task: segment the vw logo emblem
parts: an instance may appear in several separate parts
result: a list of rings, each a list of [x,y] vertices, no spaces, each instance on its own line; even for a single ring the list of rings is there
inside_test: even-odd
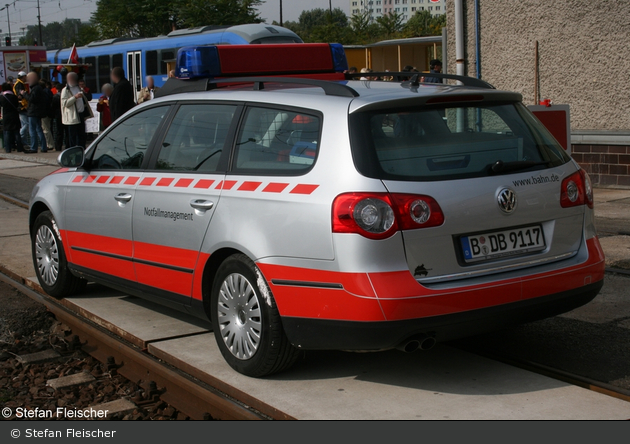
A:
[[[515,210],[517,203],[516,193],[512,190],[508,188],[504,188],[499,192],[497,197],[498,205],[501,210],[502,211],[507,214],[511,214]]]

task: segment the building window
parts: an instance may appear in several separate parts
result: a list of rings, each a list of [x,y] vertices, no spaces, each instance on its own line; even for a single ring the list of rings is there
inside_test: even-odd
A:
[[[407,7],[403,7],[402,10],[403,12],[407,12],[408,10],[408,8]]]
[[[398,7],[396,8],[395,9],[396,12],[400,12],[400,8]]]
[[[377,8],[376,11],[377,13],[381,13],[381,8]]]
[[[438,11],[442,8],[439,6],[437,6],[435,7],[436,11]]]
[[[352,6],[357,6],[357,1],[353,1],[352,4]]]
[[[415,7],[413,7],[411,8],[412,12],[414,12],[418,9]]]

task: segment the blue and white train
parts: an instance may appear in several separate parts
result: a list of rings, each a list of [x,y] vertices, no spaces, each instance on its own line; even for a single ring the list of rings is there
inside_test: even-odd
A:
[[[304,43],[298,35],[284,27],[262,24],[248,24],[235,26],[208,26],[176,30],[167,35],[150,38],[117,38],[92,42],[85,46],[76,48],[81,63],[92,65],[85,75],[86,84],[96,97],[100,96],[100,86],[110,82],[110,72],[113,67],[121,66],[137,92],[143,87],[145,76],[152,75],[156,86],[162,86],[168,77],[168,62],[173,61],[180,47],[191,46],[237,44],[259,44]],[[47,51],[48,62],[52,64],[62,64],[67,62],[72,48]]]

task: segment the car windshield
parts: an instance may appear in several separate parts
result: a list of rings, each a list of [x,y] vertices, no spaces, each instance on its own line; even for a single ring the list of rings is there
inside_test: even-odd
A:
[[[373,110],[353,113],[350,117],[353,157],[358,170],[366,176],[381,179],[426,181],[480,177],[517,171],[543,169],[561,165],[571,160],[564,150],[542,124],[520,103],[505,103],[501,104],[452,106]]]

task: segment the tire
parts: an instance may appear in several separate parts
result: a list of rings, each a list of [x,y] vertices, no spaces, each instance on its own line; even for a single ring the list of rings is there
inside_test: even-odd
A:
[[[61,240],[58,233],[57,225],[50,211],[45,211],[38,215],[33,226],[31,243],[33,263],[39,283],[46,293],[56,298],[62,298],[76,293],[85,288],[87,281],[74,275],[70,272]]]
[[[253,377],[261,377],[286,370],[296,362],[300,352],[290,344],[284,332],[279,314],[272,294],[263,276],[252,260],[241,253],[229,257],[222,263],[216,273],[211,292],[210,314],[217,344],[224,358],[233,369],[245,375]]]

